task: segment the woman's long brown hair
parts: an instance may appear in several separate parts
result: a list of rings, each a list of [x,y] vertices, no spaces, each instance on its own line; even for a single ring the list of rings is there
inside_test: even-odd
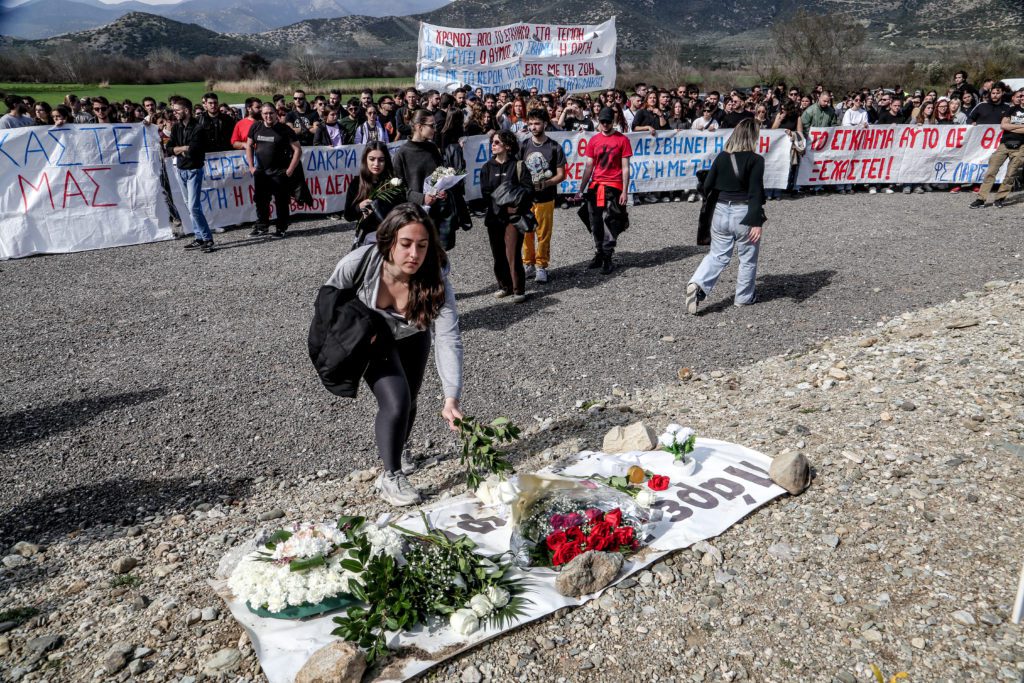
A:
[[[355,205],[369,198],[370,193],[382,182],[390,180],[394,175],[393,162],[387,144],[381,141],[365,143],[361,159],[359,176],[360,180],[360,186],[355,199]],[[384,155],[384,170],[376,179],[369,170],[367,160],[371,151],[381,151]]]
[[[441,245],[437,231],[432,221],[419,205],[412,203],[404,203],[395,207],[377,229],[377,250],[387,262],[392,263],[391,254],[397,234],[401,228],[413,223],[422,223],[426,229],[429,237],[427,254],[424,261],[417,272],[409,279],[409,299],[406,312],[406,319],[421,329],[427,329],[438,316],[445,302],[446,295],[443,271],[449,261]]]

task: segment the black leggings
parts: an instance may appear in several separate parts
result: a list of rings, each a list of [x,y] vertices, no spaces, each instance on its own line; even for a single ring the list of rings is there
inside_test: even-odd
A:
[[[416,402],[423,378],[431,343],[430,333],[425,331],[397,341],[386,339],[383,344],[386,350],[371,360],[364,376],[378,403],[378,411],[375,422],[375,432],[379,453],[387,472],[398,472],[401,468],[401,453],[410,435],[416,414]],[[391,336],[388,330],[381,334]]]

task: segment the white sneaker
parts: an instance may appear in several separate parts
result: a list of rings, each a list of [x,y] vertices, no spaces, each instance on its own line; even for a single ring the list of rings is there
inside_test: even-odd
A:
[[[501,299],[511,295],[510,291],[502,289],[498,289],[500,290],[495,291],[493,295],[496,299]]]
[[[536,273],[536,269],[534,265],[525,265],[525,274],[526,278],[531,279],[535,277]]]
[[[383,472],[375,482],[375,487],[383,500],[395,506],[406,506],[421,502],[421,496],[408,480],[405,474],[400,471],[393,473]]]
[[[687,201],[690,203],[694,203],[698,201],[698,196],[696,192],[694,192],[688,195]]]
[[[548,283],[548,272],[546,268],[538,267],[535,274],[535,281],[538,283]]]
[[[868,191],[869,194],[875,194],[877,193],[877,189],[873,186],[871,186]]]
[[[215,227],[211,228],[211,233],[222,234],[225,232],[225,228],[221,227]]]
[[[691,315],[697,315],[700,288],[695,282],[689,282],[686,288],[685,299],[685,304],[687,312]]]
[[[884,193],[887,194],[894,194],[895,190],[894,189],[890,187],[886,187],[885,189],[884,187]]]
[[[528,298],[526,294],[513,294],[510,299],[512,304],[519,304],[525,302]]]

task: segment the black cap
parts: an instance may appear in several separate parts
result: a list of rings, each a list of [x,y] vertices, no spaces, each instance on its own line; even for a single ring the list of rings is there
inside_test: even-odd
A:
[[[615,119],[615,114],[614,110],[608,107],[603,107],[600,111],[598,115],[598,122],[603,123],[614,123]]]

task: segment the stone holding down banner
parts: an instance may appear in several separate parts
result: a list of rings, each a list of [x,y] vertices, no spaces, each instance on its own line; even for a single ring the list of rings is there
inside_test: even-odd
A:
[[[90,124],[59,127],[31,127],[0,131],[0,260],[45,253],[63,253],[144,243],[172,237],[168,212],[160,187],[159,175],[162,158],[156,129],[138,124]]]
[[[600,25],[550,25],[523,23],[491,28],[474,29],[450,28],[421,23],[418,46],[416,87],[421,90],[435,89],[444,92],[450,92],[461,86],[480,87],[489,92],[517,88],[526,89],[537,88],[539,92],[553,92],[561,86],[568,92],[586,92],[614,87],[616,78],[615,60],[617,36],[614,17]]]

